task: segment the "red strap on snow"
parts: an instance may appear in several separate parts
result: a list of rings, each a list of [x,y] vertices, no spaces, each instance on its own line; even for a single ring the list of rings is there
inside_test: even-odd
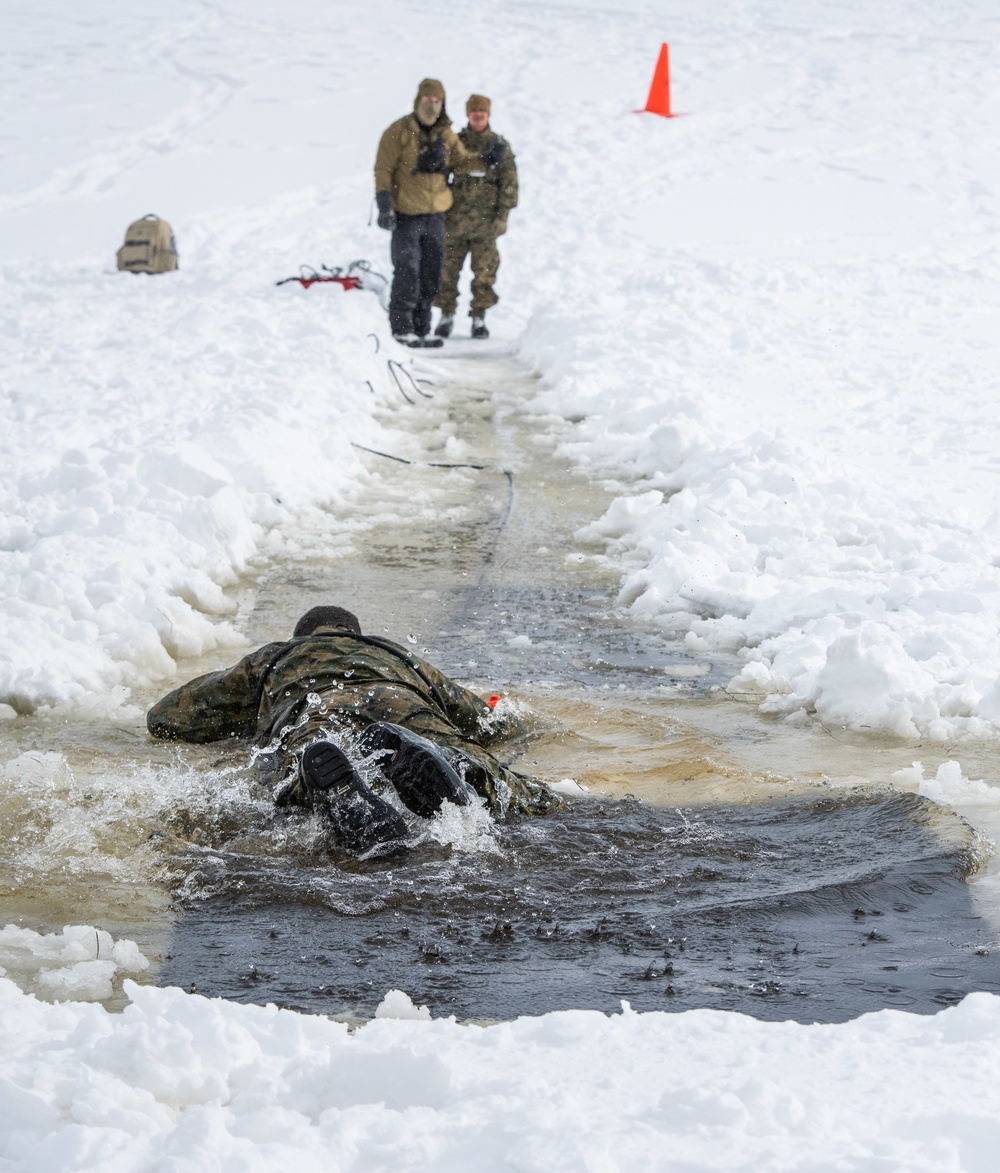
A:
[[[313,283],[327,283],[334,282],[340,284],[345,290],[349,290],[361,288],[361,279],[355,276],[315,276],[311,277],[295,277],[287,280],[297,281],[307,290]]]

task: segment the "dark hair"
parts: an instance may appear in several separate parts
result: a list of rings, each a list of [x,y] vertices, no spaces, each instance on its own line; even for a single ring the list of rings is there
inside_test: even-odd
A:
[[[362,634],[358,618],[351,612],[341,607],[322,605],[310,609],[297,622],[293,632],[293,638],[312,634],[318,627],[327,626],[346,628],[358,636]]]

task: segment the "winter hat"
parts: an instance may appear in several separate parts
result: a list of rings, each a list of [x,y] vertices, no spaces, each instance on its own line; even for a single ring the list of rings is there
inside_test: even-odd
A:
[[[360,635],[361,631],[360,623],[355,615],[344,608],[328,605],[322,605],[313,608],[306,612],[298,621],[293,632],[293,638],[309,635],[319,627],[340,627],[351,631],[355,634]]]
[[[466,114],[478,111],[489,114],[491,110],[491,103],[488,97],[478,94],[471,94],[466,104]]]
[[[426,97],[430,97],[437,98],[443,103],[445,99],[445,91],[443,85],[439,80],[431,78],[425,78],[420,82],[417,93],[417,100]]]

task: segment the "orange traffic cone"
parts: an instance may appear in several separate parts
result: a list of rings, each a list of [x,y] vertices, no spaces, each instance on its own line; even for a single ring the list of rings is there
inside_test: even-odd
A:
[[[643,111],[666,117],[674,117],[671,111],[670,100],[669,56],[667,43],[663,43],[659,55],[646,104]]]

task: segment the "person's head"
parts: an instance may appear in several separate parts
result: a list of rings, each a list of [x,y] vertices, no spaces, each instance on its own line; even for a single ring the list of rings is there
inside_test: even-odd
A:
[[[310,635],[319,627],[336,627],[343,628],[357,635],[362,635],[359,619],[351,612],[338,606],[322,605],[310,609],[296,623],[293,633],[293,638]]]
[[[432,78],[425,78],[419,85],[414,107],[415,115],[422,125],[429,127],[435,124],[444,110],[445,92],[442,82]]]
[[[465,105],[470,128],[477,133],[485,130],[488,126],[491,107],[490,99],[484,95],[472,94]]]

